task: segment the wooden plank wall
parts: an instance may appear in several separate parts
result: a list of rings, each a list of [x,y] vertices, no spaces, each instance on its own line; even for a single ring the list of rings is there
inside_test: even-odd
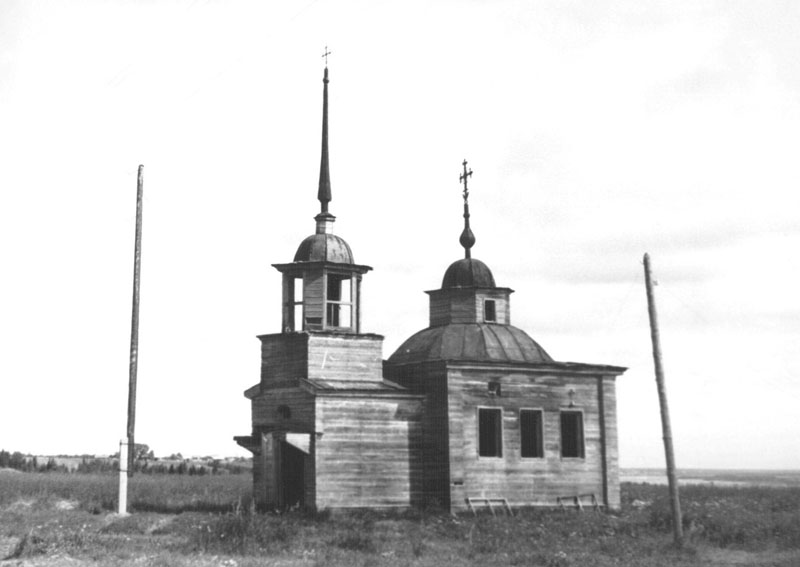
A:
[[[313,395],[296,386],[271,389],[252,400],[252,422],[253,434],[259,436],[266,434],[266,448],[262,443],[262,455],[254,455],[254,492],[259,506],[272,507],[278,505],[280,485],[275,472],[278,466],[280,434],[287,432],[312,433],[311,445],[313,454],[313,435],[315,420],[315,407]],[[307,458],[304,469],[305,477],[305,502],[313,502],[315,495],[315,479],[313,459]],[[282,405],[287,406],[292,414],[288,419],[281,416],[277,408]]]
[[[374,507],[385,508],[405,508],[411,505],[411,476],[420,474],[412,454],[419,449],[421,401],[407,398],[395,399],[360,397],[327,397],[319,396],[316,405],[316,425],[318,434],[315,446],[315,464],[317,476],[316,505],[317,509]]]
[[[527,375],[523,373],[493,373],[482,370],[455,370],[449,374],[450,445],[453,480],[457,480],[457,473],[463,469],[463,486],[452,485],[453,508],[464,507],[464,497],[506,497],[512,505],[541,504],[554,505],[557,497],[593,492],[600,499],[604,495],[603,457],[598,392],[598,377],[547,375]],[[497,407],[503,409],[503,456],[499,458],[478,457],[477,407]],[[521,458],[520,451],[519,411],[523,408],[542,409],[544,419],[544,458]],[[560,413],[562,409],[583,412],[585,452],[585,458],[562,458],[560,452]],[[616,421],[613,417],[613,377],[604,382],[606,421],[606,435],[616,436]],[[608,467],[610,505],[618,504],[618,469]],[[500,398],[488,394],[488,381],[500,381],[502,390]],[[606,445],[607,463],[616,463],[617,449],[616,442]]]
[[[308,333],[282,333],[280,334],[263,335],[259,337],[262,343],[261,354],[261,382],[262,388],[273,387],[289,387],[295,385],[297,378],[306,378],[308,363]]]
[[[484,312],[484,301],[487,299],[495,300],[496,308],[496,323],[510,325],[510,303],[509,292],[503,291],[491,291],[487,292],[475,293],[475,304],[474,308],[479,322],[483,322]]]
[[[484,299],[494,299],[496,303],[496,323],[510,324],[509,291],[504,289],[491,291],[477,291],[473,289],[464,290],[450,290],[430,292],[429,307],[430,326],[436,326],[454,323],[465,323],[484,322]]]
[[[604,376],[601,381],[603,397],[604,423],[606,446],[606,473],[607,477],[606,492],[606,506],[612,509],[619,509],[621,505],[620,486],[617,409],[615,380],[615,376]]]
[[[304,433],[313,431],[315,420],[313,396],[295,385],[294,387],[285,387],[269,389],[266,393],[256,397],[252,401],[252,423],[253,431],[269,431],[278,430]],[[281,404],[287,406],[292,414],[287,420],[279,415],[278,408]]]
[[[305,273],[304,278],[303,298],[304,308],[304,317],[307,319],[312,318],[318,318],[320,326],[324,320],[325,312],[324,298],[325,292],[325,283],[322,270],[318,272]],[[306,328],[304,324],[301,328]],[[297,324],[297,328],[301,327]]]
[[[312,379],[339,380],[360,380],[379,381],[383,379],[382,372],[382,338],[378,335],[339,335],[332,333],[328,334],[310,334],[308,342],[308,353],[307,378]]]
[[[399,367],[386,365],[385,374],[388,379],[396,382],[416,393],[425,394],[424,409],[421,422],[421,449],[418,453],[420,477],[418,481],[412,477],[412,502],[417,507],[442,507],[449,510],[450,502],[450,468],[449,429],[447,405],[446,368],[444,362],[438,361]]]

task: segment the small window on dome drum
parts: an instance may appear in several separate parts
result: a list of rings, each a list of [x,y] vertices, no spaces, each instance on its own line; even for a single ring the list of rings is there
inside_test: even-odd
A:
[[[496,304],[495,300],[489,299],[484,300],[484,322],[496,322]]]

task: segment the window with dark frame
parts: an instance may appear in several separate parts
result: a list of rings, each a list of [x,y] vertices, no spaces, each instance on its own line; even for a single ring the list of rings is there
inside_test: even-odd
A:
[[[484,457],[502,457],[502,410],[499,408],[478,408],[478,439],[479,443],[478,452],[479,456]]]
[[[584,458],[583,413],[578,411],[562,411],[560,416],[561,434],[561,456],[564,458]]]
[[[543,410],[521,409],[520,414],[521,458],[540,458],[544,457],[543,442]]]
[[[484,302],[484,322],[496,322],[496,304],[495,300],[487,299]]]
[[[351,327],[351,312],[352,304],[350,294],[350,279],[338,275],[328,274],[327,279],[327,322],[328,326],[337,327]]]

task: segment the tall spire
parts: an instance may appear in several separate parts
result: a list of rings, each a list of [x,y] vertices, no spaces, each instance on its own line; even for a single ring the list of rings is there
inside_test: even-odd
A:
[[[323,81],[324,85],[323,92],[323,109],[322,140],[318,198],[321,204],[321,214],[328,214],[328,204],[332,198],[329,165],[328,142],[328,79],[327,56],[329,53],[326,46],[325,54],[326,62]]]
[[[474,235],[470,228],[469,219],[470,217],[468,201],[469,192],[468,189],[468,179],[472,174],[472,170],[467,168],[467,161],[463,160],[463,172],[458,179],[464,184],[463,194],[464,204],[464,228],[460,237],[460,242],[465,250],[465,258],[470,260],[471,256],[470,248],[474,245],[476,240]]]

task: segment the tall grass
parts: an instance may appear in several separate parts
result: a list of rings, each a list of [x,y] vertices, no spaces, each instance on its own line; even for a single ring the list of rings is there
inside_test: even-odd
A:
[[[800,488],[722,487],[703,485],[691,485],[680,488],[682,507],[682,522],[685,532],[697,540],[706,540],[722,547],[737,547],[753,549],[763,549],[770,546],[800,549]],[[652,494],[652,503],[649,507],[649,525],[662,530],[671,530],[672,520],[670,504],[665,491],[661,490]]]
[[[176,513],[188,511],[217,512],[231,511],[235,505],[250,500],[252,478],[247,475],[191,476],[183,475],[135,475],[129,482],[129,511],[147,512]],[[45,507],[51,506],[57,501],[75,502],[80,509],[96,513],[116,510],[118,499],[118,475],[109,474],[17,473],[5,473],[0,476],[0,506],[8,506],[16,502],[29,500],[34,506]]]
[[[632,565],[654,567],[701,564],[692,551],[696,546],[731,547],[743,550],[800,550],[800,489],[731,488],[692,486],[680,489],[689,550],[672,549],[668,492],[666,486],[622,484],[623,511],[606,513],[529,509],[516,510],[514,517],[458,515],[420,511],[389,515],[369,511],[342,513],[256,513],[249,499],[250,479],[244,475],[212,477],[138,476],[131,481],[131,504],[136,513],[125,519],[87,514],[95,510],[114,511],[116,500],[116,476],[18,474],[0,476],[0,521],[22,522],[19,503],[26,501],[43,511],[24,529],[0,524],[6,535],[28,538],[20,546],[22,556],[59,549],[76,556],[95,554],[99,557],[121,545],[160,546],[183,557],[235,556],[243,567],[258,558],[279,558],[288,565],[315,563],[321,565],[408,564],[479,565],[492,564],[545,565],[550,567]],[[77,510],[65,511],[57,505],[65,500],[76,503]],[[58,520],[45,524],[43,516],[58,516]],[[132,558],[142,547],[129,550]]]

